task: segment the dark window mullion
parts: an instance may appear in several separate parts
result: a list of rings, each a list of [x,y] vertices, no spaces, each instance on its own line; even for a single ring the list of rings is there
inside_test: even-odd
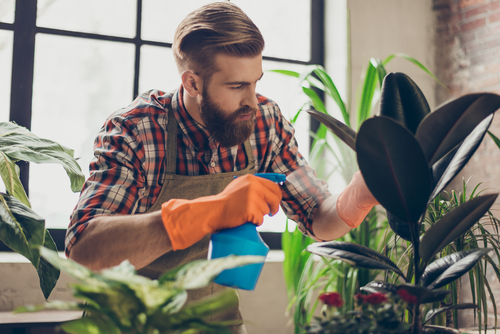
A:
[[[34,61],[37,7],[37,0],[17,0],[15,12],[13,53],[12,68],[11,90],[10,113],[10,120],[31,130],[32,107],[33,87]],[[21,170],[20,178],[28,195],[29,193],[28,187],[29,179],[29,163],[19,163]]]
[[[142,42],[141,38],[142,14],[142,0],[137,0],[137,5],[136,28],[136,35],[134,39],[135,49],[135,61],[134,74],[134,78],[133,99],[139,95],[139,86],[140,64],[140,58],[141,54],[140,53]]]

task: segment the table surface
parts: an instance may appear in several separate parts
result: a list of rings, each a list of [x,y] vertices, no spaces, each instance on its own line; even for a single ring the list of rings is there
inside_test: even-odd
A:
[[[56,324],[64,322],[81,318],[82,314],[82,311],[39,311],[41,312],[18,313],[16,314],[12,312],[0,312],[0,326],[5,325],[10,325],[20,324],[24,325],[45,324]]]

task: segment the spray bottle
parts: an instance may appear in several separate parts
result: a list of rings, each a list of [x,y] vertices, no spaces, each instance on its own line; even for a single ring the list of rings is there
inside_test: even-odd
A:
[[[268,245],[263,241],[256,228],[256,225],[252,223],[246,223],[237,227],[223,230],[216,233],[212,234],[208,254],[208,259],[220,258],[232,255],[256,255],[266,257],[269,251]],[[264,264],[264,262],[253,264],[226,270],[220,273],[213,282],[222,285],[245,290],[254,290]],[[254,175],[273,181],[280,184],[286,180],[286,175],[275,173],[258,173]]]

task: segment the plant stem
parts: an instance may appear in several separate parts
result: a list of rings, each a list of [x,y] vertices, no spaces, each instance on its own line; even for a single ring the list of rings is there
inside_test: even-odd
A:
[[[420,309],[420,304],[414,304],[414,314],[413,319],[412,334],[421,334],[422,332],[422,323]]]

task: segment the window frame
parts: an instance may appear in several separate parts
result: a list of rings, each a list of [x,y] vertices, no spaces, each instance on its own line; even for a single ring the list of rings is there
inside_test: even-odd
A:
[[[136,29],[136,34],[134,38],[129,38],[40,27],[36,27],[37,9],[37,0],[16,0],[14,24],[0,22],[0,30],[8,30],[13,31],[13,55],[12,62],[10,112],[9,120],[29,129],[31,128],[35,51],[35,37],[37,33],[96,40],[111,41],[135,44],[134,80],[132,99],[139,95],[140,51],[142,45],[147,45],[171,48],[171,43],[153,41],[141,39],[142,13],[142,0],[137,0]],[[325,7],[324,0],[311,0],[311,56],[309,61],[302,61],[282,58],[263,56],[264,60],[304,65],[318,64],[324,66],[325,58]],[[275,232],[260,232],[261,236],[271,249],[281,249],[281,233]],[[59,228],[49,228],[49,231],[54,239],[59,250],[64,250],[65,229]],[[19,164],[21,171],[20,179],[29,197],[29,163]],[[311,117],[311,130],[316,132],[320,123]],[[0,251],[11,251],[8,247],[0,242]]]

